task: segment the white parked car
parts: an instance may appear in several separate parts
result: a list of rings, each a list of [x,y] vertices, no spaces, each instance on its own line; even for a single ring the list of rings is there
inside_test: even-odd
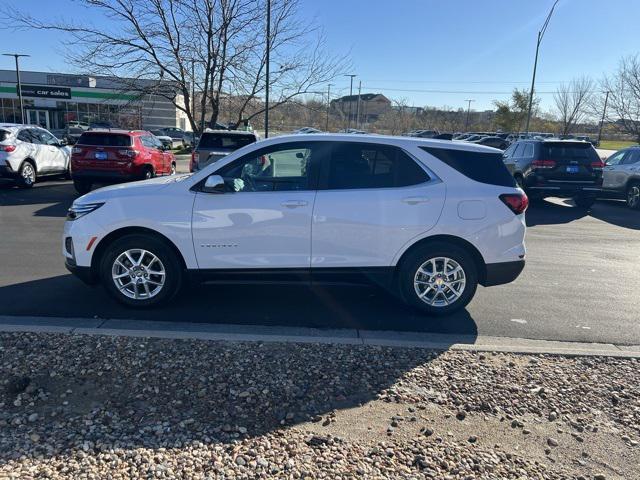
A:
[[[69,177],[69,162],[71,150],[64,142],[58,139],[46,130],[36,126],[17,124],[0,124],[0,177],[14,179],[23,187],[32,187],[40,176],[64,174]]]
[[[72,204],[64,230],[63,247],[67,268],[89,283],[101,283],[118,301],[131,306],[152,306],[173,298],[186,275],[207,279],[293,280],[374,282],[397,292],[405,302],[431,314],[446,314],[464,307],[474,296],[477,285],[495,285],[513,281],[524,268],[525,211],[528,201],[503,164],[501,151],[476,145],[414,138],[331,134],[282,136],[247,145],[196,173],[108,187],[83,195]]]

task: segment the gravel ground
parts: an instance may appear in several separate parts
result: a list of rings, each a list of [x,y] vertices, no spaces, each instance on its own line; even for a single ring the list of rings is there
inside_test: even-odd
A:
[[[640,362],[634,359],[586,358],[457,352],[442,353],[416,349],[335,345],[213,342],[46,334],[0,334],[0,478],[276,478],[585,479],[640,478]]]

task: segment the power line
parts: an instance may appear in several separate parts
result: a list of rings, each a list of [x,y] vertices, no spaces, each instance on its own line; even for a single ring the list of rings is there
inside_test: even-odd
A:
[[[368,86],[367,88],[370,90],[396,91],[401,92],[424,93],[431,93],[454,94],[476,94],[480,95],[485,94],[489,95],[512,94],[512,91],[483,91],[461,90],[450,90],[428,89],[406,89],[396,88],[380,87]],[[551,91],[536,91],[536,94],[553,94],[557,92]]]

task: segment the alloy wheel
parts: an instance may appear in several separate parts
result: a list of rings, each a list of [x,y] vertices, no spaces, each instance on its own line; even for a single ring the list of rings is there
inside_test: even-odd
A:
[[[32,185],[35,181],[35,172],[31,164],[26,162],[22,168],[21,174],[23,181],[24,185]]]
[[[444,307],[450,305],[458,300],[461,296],[465,289],[466,283],[466,275],[464,270],[459,263],[452,259],[447,257],[435,257],[427,260],[417,270],[414,277],[414,290],[420,300],[429,305],[435,307]]]
[[[121,253],[113,262],[111,275],[116,288],[124,295],[130,299],[141,300],[149,299],[155,297],[162,289],[164,285],[166,277],[165,267],[158,257],[153,253],[143,249],[130,249]]]

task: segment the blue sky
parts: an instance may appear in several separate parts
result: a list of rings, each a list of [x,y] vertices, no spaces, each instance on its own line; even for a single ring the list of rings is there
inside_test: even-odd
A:
[[[349,53],[353,66],[352,73],[358,74],[353,86],[362,80],[363,92],[381,92],[391,98],[402,99],[413,105],[465,107],[464,99],[476,99],[471,108],[482,110],[491,107],[494,99],[506,98],[513,87],[528,88],[531,77],[536,35],[554,0],[367,0],[301,0],[301,17],[315,20],[324,28],[329,48],[333,53]],[[640,16],[640,0],[560,0],[541,46],[536,89],[541,92],[553,92],[559,83],[581,75],[598,78],[615,67],[622,56],[640,52],[640,38],[637,20]],[[0,33],[0,41],[6,50],[20,50],[33,56],[23,61],[23,69],[66,72],[70,70],[59,49],[60,34],[52,32],[13,32],[3,29]],[[72,0],[21,0],[13,4],[39,15],[57,17],[63,12],[68,15],[74,11]],[[348,78],[335,80],[334,93],[348,93]],[[551,108],[552,94],[541,93],[543,109]],[[12,68],[12,59],[0,56],[0,68]],[[100,19],[89,13],[91,22]]]

